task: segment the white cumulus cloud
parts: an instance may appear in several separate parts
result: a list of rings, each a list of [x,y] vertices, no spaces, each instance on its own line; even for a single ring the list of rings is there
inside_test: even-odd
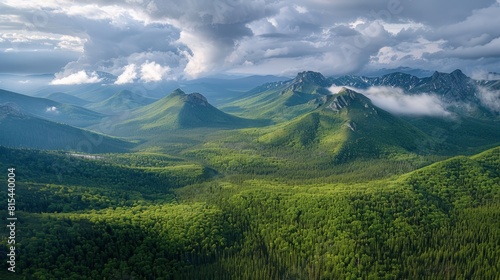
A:
[[[74,73],[64,77],[54,79],[51,83],[53,85],[73,85],[80,84],[97,83],[101,81],[102,79],[98,77],[97,73],[95,72],[90,73],[90,76],[86,71],[82,70],[81,71]]]
[[[124,67],[123,68],[123,73],[119,76],[115,82],[115,84],[121,84],[132,83],[137,77],[136,66],[135,64],[131,64]]]
[[[142,65],[140,71],[141,76],[141,80],[145,82],[156,82],[161,80],[166,77],[166,75],[170,72],[170,68],[167,66],[162,66],[157,63],[153,61],[154,62],[147,62]]]

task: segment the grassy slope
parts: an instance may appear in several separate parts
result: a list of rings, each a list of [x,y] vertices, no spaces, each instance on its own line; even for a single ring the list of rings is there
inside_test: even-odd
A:
[[[75,126],[83,127],[87,127],[91,125],[96,124],[101,121],[104,115],[93,111],[76,106],[64,104],[43,98],[36,98],[8,91],[0,90],[0,104],[4,103],[13,104],[16,108],[20,108],[22,112],[53,121],[60,122]],[[55,107],[58,110],[52,111],[48,111],[47,109]]]
[[[90,153],[115,152],[124,152],[133,147],[132,143],[104,135],[63,124],[57,123],[34,117],[7,114],[0,118],[0,129],[4,132],[0,136],[0,145],[11,147],[18,147],[54,150],[69,150]]]
[[[131,119],[125,121],[117,126],[117,134],[138,135],[138,130],[139,132],[153,135],[179,129],[186,129],[202,127],[231,128],[243,127],[257,125],[262,125],[264,121],[259,121],[244,119],[224,113],[211,105],[207,103],[203,104],[193,102],[189,102],[188,97],[184,92],[177,90],[164,98],[149,105],[138,109],[132,112]]]
[[[281,125],[279,129],[265,135],[260,139],[269,144],[278,146],[287,145],[306,147],[314,143],[318,143],[320,147],[333,152],[342,152],[342,148],[352,150],[344,152],[353,154],[352,158],[364,156],[368,157],[384,154],[384,150],[419,152],[421,142],[432,141],[432,139],[416,128],[404,121],[372,105],[370,100],[360,94],[347,90],[331,97],[322,107],[311,113],[287,123]],[[343,102],[350,103],[340,109],[335,106],[342,106]]]
[[[303,83],[298,87],[293,87],[292,82],[280,82],[271,84],[267,87],[261,87],[232,102],[226,104],[221,108],[243,117],[256,117],[270,119],[279,122],[292,119],[300,115],[311,111],[318,107],[321,103],[319,100],[323,94],[328,94],[325,89],[310,83]]]

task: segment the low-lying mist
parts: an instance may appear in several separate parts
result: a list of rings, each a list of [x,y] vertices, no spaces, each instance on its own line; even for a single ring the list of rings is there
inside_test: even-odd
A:
[[[478,97],[480,100],[483,106],[496,113],[500,113],[500,90],[491,90],[484,87],[478,87]]]
[[[424,93],[418,94],[405,94],[404,90],[400,88],[377,86],[366,89],[349,88],[355,91],[359,92],[370,98],[373,104],[382,109],[394,114],[401,115],[446,117],[451,115],[451,113],[447,111],[443,103],[439,98],[439,97],[433,94]],[[342,88],[337,86],[333,86],[329,90],[335,94]]]

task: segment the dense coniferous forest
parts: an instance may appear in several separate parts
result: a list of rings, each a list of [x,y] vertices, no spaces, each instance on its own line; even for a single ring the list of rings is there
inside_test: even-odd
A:
[[[455,157],[400,175],[382,176],[378,179],[366,178],[346,179],[335,182],[329,179],[312,181],[282,180],[284,175],[249,176],[233,173],[222,178],[209,169],[178,157],[151,153],[123,154],[103,154],[97,159],[83,159],[60,152],[46,152],[2,148],[1,167],[16,166],[18,182],[16,197],[20,222],[18,233],[19,273],[27,279],[332,279],[424,279],[429,278],[452,279],[493,279],[499,275],[500,237],[500,148],[495,148],[471,157]],[[252,173],[250,167],[246,167],[246,172],[259,175],[260,166]],[[62,163],[65,167],[60,172],[54,162]]]

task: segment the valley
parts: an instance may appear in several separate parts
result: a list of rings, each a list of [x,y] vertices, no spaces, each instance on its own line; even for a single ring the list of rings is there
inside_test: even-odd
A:
[[[22,279],[493,279],[500,274],[500,114],[495,105],[500,99],[488,99],[485,93],[498,92],[498,82],[472,79],[457,69],[450,73],[436,72],[427,78],[396,72],[377,77],[351,76],[324,77],[320,72],[301,71],[292,79],[266,76],[232,80],[202,79],[189,85],[197,92],[158,86],[155,92],[143,93],[119,86],[94,87],[105,95],[90,99],[91,91],[46,91],[44,99],[0,89],[0,169],[16,168],[16,210],[19,216],[17,278]],[[201,89],[215,92],[218,82],[223,91],[205,96]],[[9,247],[2,245],[0,252],[6,253]],[[5,235],[1,235],[2,244],[7,244]],[[7,198],[5,187],[0,195]]]

